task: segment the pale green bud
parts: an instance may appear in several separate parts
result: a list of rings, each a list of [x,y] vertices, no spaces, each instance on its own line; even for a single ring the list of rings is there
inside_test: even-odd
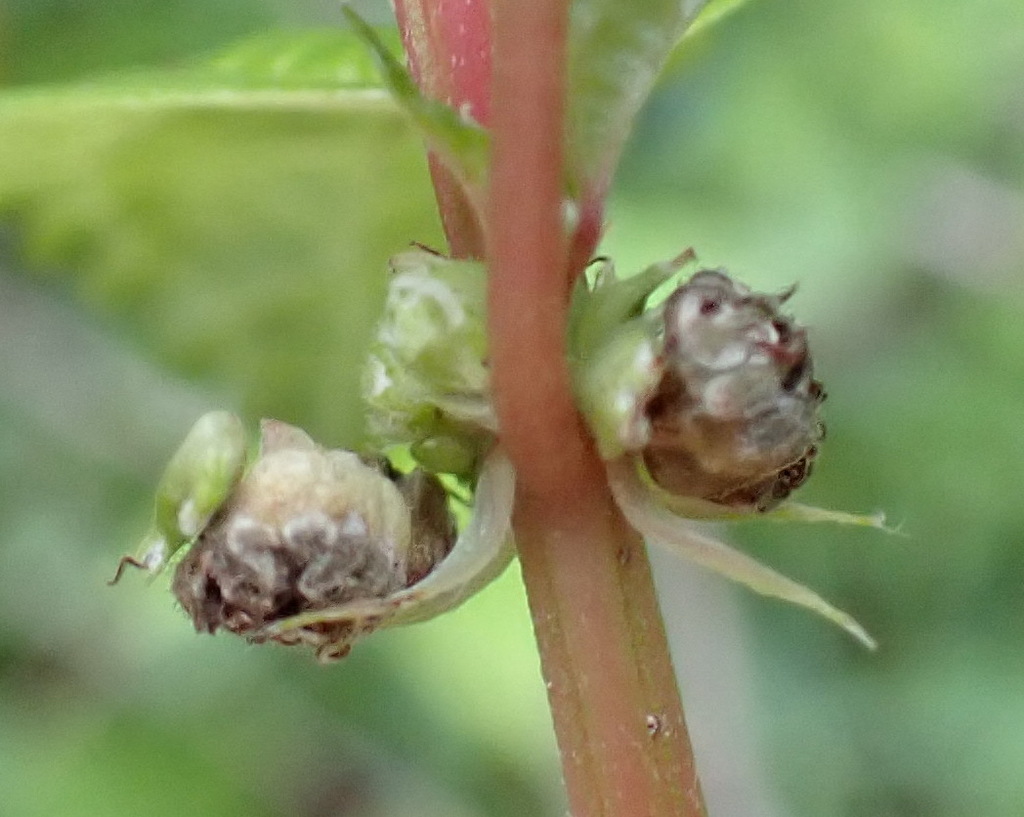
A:
[[[485,320],[486,276],[482,263],[449,259],[418,247],[396,255],[392,260],[388,297],[364,375],[364,397],[370,409],[370,433],[384,445],[410,445],[416,458],[433,471],[472,475],[497,425],[490,404]]]
[[[112,582],[117,581],[126,565],[142,568],[154,573],[159,572],[176,552],[193,541],[203,530],[231,493],[240,478],[245,465],[246,450],[243,427],[238,417],[226,411],[213,411],[202,416],[194,425],[167,465],[157,487],[153,526],[144,539],[136,556],[124,556]]]

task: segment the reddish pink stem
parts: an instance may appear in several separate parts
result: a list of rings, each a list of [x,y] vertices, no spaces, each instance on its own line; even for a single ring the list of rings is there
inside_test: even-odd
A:
[[[503,443],[517,469],[519,484],[515,522],[516,538],[542,658],[572,812],[579,817],[696,817],[704,812],[683,714],[643,545],[623,521],[608,491],[604,470],[576,411],[567,359],[565,334],[571,281],[579,274],[600,234],[600,205],[585,208],[575,240],[566,242],[563,217],[565,70],[568,9],[565,0],[498,0],[495,13],[492,123],[493,152],[488,218],[489,330],[494,396]]]
[[[412,68],[428,95],[470,108],[478,120],[491,126],[493,149],[486,232],[489,273],[489,331],[494,397],[504,445],[518,470],[516,538],[542,659],[572,812],[578,817],[700,817],[703,808],[677,688],[643,545],[621,517],[609,493],[603,468],[575,408],[564,342],[571,283],[589,260],[602,231],[602,201],[594,196],[581,203],[579,227],[568,241],[563,222],[565,70],[568,0],[496,0],[493,22],[483,0],[396,0]],[[453,177],[435,159],[433,169],[439,203],[454,254],[483,257],[482,233]],[[483,48],[493,33],[493,53]]]
[[[489,3],[485,0],[395,0],[395,9],[411,72],[425,94],[466,112],[481,124],[488,125],[490,116],[491,31]],[[467,258],[484,258],[483,228],[457,179],[435,155],[429,158],[430,171],[444,230],[448,239],[451,256]]]

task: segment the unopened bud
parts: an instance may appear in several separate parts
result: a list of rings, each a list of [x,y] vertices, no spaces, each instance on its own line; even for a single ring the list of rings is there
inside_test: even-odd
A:
[[[825,392],[814,376],[805,330],[780,311],[794,289],[774,295],[755,293],[720,270],[700,270],[659,305],[648,305],[649,296],[694,255],[689,250],[670,262],[654,265],[635,277],[617,280],[609,262],[605,261],[591,285],[577,289],[569,333],[576,392],[600,453],[607,462],[610,489],[625,518],[645,538],[757,592],[806,607],[836,623],[872,650],[876,642],[854,619],[809,589],[723,543],[697,532],[686,522],[690,519],[736,519],[764,514],[775,518],[883,527],[882,518],[830,511],[782,501],[808,477],[824,428],[817,414]]]
[[[222,628],[257,641],[263,640],[266,626],[287,617],[364,600],[383,599],[431,571],[451,547],[456,535],[444,492],[434,478],[420,472],[410,480],[420,487],[410,490],[404,483],[411,479],[388,473],[386,467],[364,461],[352,452],[320,448],[301,430],[276,421],[264,421],[261,454],[175,571],[173,591],[199,631],[213,632]],[[356,633],[348,622],[305,628],[275,640],[307,644],[342,655]]]
[[[805,330],[780,311],[793,289],[774,295],[753,292],[720,270],[701,270],[676,289],[661,306],[643,309],[648,295],[693,256],[685,252],[672,261],[651,268],[632,279],[617,280],[607,262],[593,288],[577,300],[574,338],[577,393],[602,455],[609,461],[625,454],[640,455],[653,482],[671,494],[736,509],[766,510],[777,504],[807,477],[824,430],[817,413],[825,392],[814,378]]]
[[[814,377],[805,331],[779,310],[793,290],[774,296],[754,293],[720,271],[699,272],[670,296],[664,307],[663,374],[644,410],[652,431],[643,453],[648,470],[657,484],[674,494],[697,497],[728,506],[752,506],[764,511],[781,501],[808,476],[823,430],[817,411],[825,393]]]

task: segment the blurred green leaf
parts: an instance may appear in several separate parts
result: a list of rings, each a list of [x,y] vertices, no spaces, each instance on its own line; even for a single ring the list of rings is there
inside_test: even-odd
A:
[[[595,185],[599,196],[607,186],[638,111],[646,99],[674,45],[708,4],[708,0],[638,0],[628,3],[617,0],[580,0],[572,4],[569,67],[569,157],[571,180],[574,185]],[[720,13],[722,0],[714,4]]]
[[[363,433],[359,383],[364,351],[384,297],[386,257],[412,240],[435,241],[437,231],[422,150],[406,121],[377,87],[370,58],[350,32],[319,31],[259,38],[191,69],[155,75],[136,75],[88,85],[12,91],[0,99],[0,213],[15,216],[30,261],[73,271],[74,286],[86,300],[115,316],[154,354],[177,370],[226,385],[241,396],[248,413],[279,416],[301,423],[326,440],[355,444]]]
[[[177,0],[173,3],[156,0],[4,0],[0,5],[0,81],[23,84],[59,80],[72,80],[87,74],[130,66],[167,64],[223,45],[266,28],[274,23],[273,0]]]
[[[684,33],[683,41],[699,34],[709,29],[723,19],[736,11],[749,0],[708,0]]]

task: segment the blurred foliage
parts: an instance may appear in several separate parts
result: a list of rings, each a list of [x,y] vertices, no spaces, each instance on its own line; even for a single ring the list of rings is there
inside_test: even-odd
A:
[[[197,413],[217,404],[300,423],[326,442],[358,444],[363,426],[357,384],[366,342],[382,302],[387,257],[413,239],[438,244],[438,230],[420,142],[380,93],[364,91],[366,55],[331,65],[340,33],[301,37],[287,59],[268,64],[289,35],[273,33],[197,71],[177,66],[273,24],[272,7],[233,1],[176,4],[23,3],[0,6],[5,73],[11,83],[76,77],[118,68],[81,95],[17,90],[0,102],[0,202],[8,232],[0,237],[0,467],[5,487],[0,525],[0,604],[0,813],[7,815],[223,814],[380,816],[546,813],[559,802],[554,754],[526,613],[515,575],[443,622],[370,643],[335,673],[296,653],[255,650],[227,639],[196,638],[164,593],[133,577],[113,591],[104,586],[116,558],[144,529],[154,478]],[[156,91],[146,92],[146,72],[169,64],[175,69]],[[492,707],[495,693],[521,714],[510,723]],[[47,76],[35,57],[58,51]],[[322,94],[297,93],[325,75]],[[236,90],[227,97],[206,90],[227,83]],[[291,8],[290,24],[307,22]],[[118,101],[137,86],[130,105]]]
[[[110,591],[102,583],[145,526],[152,483],[173,446],[201,410],[217,404],[298,423],[330,444],[358,441],[361,419],[352,392],[360,346],[382,296],[384,259],[411,240],[439,242],[419,143],[397,117],[297,110],[139,110],[0,127],[4,224],[0,247],[0,809],[5,817],[153,814],[352,815],[556,815],[561,807],[552,737],[516,570],[451,616],[373,638],[335,668],[315,667],[305,654],[192,635],[168,596],[131,580]],[[969,813],[1008,817],[1024,813],[1024,699],[1019,690],[1024,664],[1024,510],[1018,482],[1024,463],[1024,262],[1024,39],[1019,0],[845,3],[804,0],[756,0],[690,42],[644,112],[616,183],[606,250],[630,271],[693,243],[702,259],[764,289],[800,282],[793,309],[811,326],[818,370],[831,395],[824,457],[801,500],[853,510],[886,509],[909,537],[819,527],[745,526],[735,532],[753,552],[855,614],[883,644],[872,656],[804,613],[737,593],[745,625],[737,637],[726,607],[693,604],[669,619],[713,816],[912,817]],[[0,81],[15,85],[180,64],[252,33],[337,19],[316,3],[245,0],[0,0]],[[659,582],[673,611],[688,569],[668,566]],[[737,759],[752,740],[758,744],[754,773]],[[721,726],[738,710],[751,713],[736,729]],[[757,782],[744,809],[732,797]],[[697,657],[690,646],[701,637],[712,645]],[[732,751],[713,751],[724,733]]]
[[[414,235],[430,242],[437,236],[422,151],[407,124],[379,89],[369,56],[347,32],[302,33],[262,37],[194,68],[156,76],[130,74],[61,92],[49,89],[10,93],[0,104],[0,212],[14,210],[25,253],[37,264],[71,267],[80,299],[118,318],[124,329],[178,370],[231,389],[253,415],[293,416],[300,412],[311,433],[355,444],[360,437],[359,362],[383,302],[385,279],[379,272],[391,252]],[[377,151],[387,159],[377,164],[366,159]]]
[[[1014,770],[1024,766],[1024,698],[1015,687],[1024,669],[1024,513],[1019,484],[1024,465],[1024,321],[1024,116],[1019,89],[1024,76],[1024,36],[1020,2],[1005,0],[976,7],[957,2],[827,3],[757,0],[685,52],[652,104],[620,175],[607,250],[635,267],[692,242],[707,265],[725,265],[743,280],[772,289],[799,282],[793,310],[810,325],[818,370],[830,394],[823,456],[801,500],[865,512],[883,507],[908,538],[820,527],[742,527],[734,532],[752,551],[854,613],[883,645],[876,655],[862,653],[804,615],[754,598],[742,599],[755,657],[751,681],[770,813],[816,817],[908,817],[963,814],[1024,814],[1024,784]]]

